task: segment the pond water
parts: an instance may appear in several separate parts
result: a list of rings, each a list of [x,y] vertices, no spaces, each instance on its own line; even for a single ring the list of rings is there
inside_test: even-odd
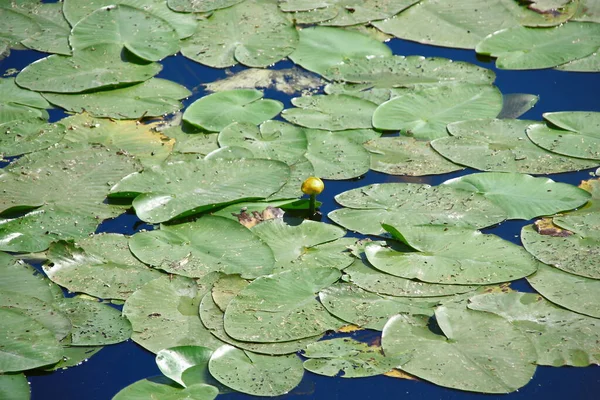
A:
[[[391,398],[414,399],[477,399],[481,398],[540,399],[597,399],[600,392],[600,371],[599,367],[575,368],[538,367],[535,377],[527,386],[510,395],[492,396],[445,389],[422,381],[410,381],[379,376],[372,378],[355,379],[329,378],[306,372],[301,385],[282,398],[291,399],[384,399]],[[435,56],[470,62],[493,70],[497,73],[496,84],[503,94],[516,93],[531,93],[540,97],[536,106],[520,118],[524,119],[541,120],[543,112],[562,111],[599,111],[600,74],[566,73],[553,70],[527,71],[510,71],[496,70],[492,61],[476,59],[475,52],[426,46],[396,39],[387,43],[397,55]],[[128,342],[106,347],[92,358],[78,367],[46,374],[38,373],[27,375],[31,385],[33,400],[57,399],[66,400],[84,399],[89,400],[108,400],[122,388],[140,379],[161,374],[154,361],[154,355],[132,342]],[[193,95],[184,102],[186,106],[205,94],[201,85],[225,77],[227,72],[202,66],[177,55],[163,60],[164,69],[158,76],[180,83],[193,91]],[[409,180],[371,171],[362,178],[350,181],[326,181],[326,191],[319,197],[323,216],[338,207],[332,197],[343,191],[368,184]],[[100,225],[98,232],[114,232],[130,234],[146,226],[133,215],[125,215]],[[0,72],[12,68],[21,69],[44,54],[31,51],[13,51],[9,57],[0,61]],[[517,243],[521,227],[529,222],[513,220],[485,230]],[[593,170],[549,176],[554,180],[574,184],[589,178]],[[458,173],[413,179],[409,181],[436,185],[450,178],[472,172],[468,170]],[[291,107],[290,97],[273,90],[266,90],[265,97],[281,100],[287,108]],[[237,393],[229,393],[218,397],[225,399],[248,399],[253,397]],[[512,285],[523,291],[530,290],[526,282],[520,281]],[[272,68],[290,68],[292,62],[282,61]],[[63,114],[58,111],[51,111],[52,120],[59,120]],[[375,339],[364,332],[355,334],[363,340]],[[237,72],[244,68],[235,67],[230,72]],[[322,221],[330,222],[325,216]]]

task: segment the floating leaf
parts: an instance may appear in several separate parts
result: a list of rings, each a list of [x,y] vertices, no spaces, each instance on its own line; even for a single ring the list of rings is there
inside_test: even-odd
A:
[[[292,52],[298,43],[298,34],[292,23],[281,14],[274,2],[266,0],[247,0],[242,3],[226,8],[214,11],[209,18],[198,21],[198,26],[194,35],[181,43],[181,53],[186,57],[205,65],[218,68],[228,67],[240,63],[250,67],[266,67],[282,59]]]
[[[131,323],[133,329],[132,340],[152,352],[156,353],[161,350],[172,347],[189,345],[206,347],[213,350],[220,346],[222,342],[214,337],[202,324],[198,315],[198,306],[203,296],[209,290],[211,283],[209,279],[216,280],[216,276],[204,277],[205,287],[200,287],[193,279],[175,275],[161,277],[150,282],[132,294],[127,300],[123,308],[123,314]]]
[[[503,119],[512,119],[517,118],[524,114],[528,111],[533,108],[539,99],[539,96],[528,94],[503,94],[503,105],[502,109],[496,118]]]
[[[582,58],[595,52],[600,46],[600,28],[597,24],[570,22],[557,27],[547,28],[530,28],[517,26],[497,31],[489,35],[476,46],[476,53],[496,57],[496,67],[502,69],[540,69],[554,67],[576,59]]]
[[[352,129],[371,128],[371,119],[377,105],[369,101],[355,97],[346,95],[313,95],[311,96],[298,97],[292,99],[292,104],[299,108],[292,108],[284,110],[281,115],[285,119],[294,124],[310,128],[336,131]]]
[[[132,252],[136,257],[146,263],[171,273],[191,277],[201,277],[211,272],[216,271],[232,274],[237,273],[246,278],[254,278],[272,273],[274,260],[273,253],[267,244],[239,223],[222,217],[207,215],[192,222],[175,225],[162,225],[160,230],[156,230],[136,233],[129,241],[129,245]]]
[[[41,33],[41,28],[37,22],[31,17],[13,8],[13,4],[5,2],[0,7],[0,39],[6,42],[9,47],[14,47],[23,40],[34,36]]]
[[[324,268],[298,268],[263,277],[257,278],[238,294],[229,304],[225,312],[224,322],[226,333],[238,340],[256,342],[278,342],[295,340],[315,336],[343,325],[340,321],[329,314],[326,310],[314,297],[317,292],[338,280],[341,274],[336,268],[322,267]]]
[[[159,376],[140,380],[120,390],[113,398],[113,400],[145,400],[153,397],[158,398],[172,400],[212,400],[217,397],[219,391],[216,387],[205,384],[197,384],[182,388],[169,379],[163,376]]]
[[[50,279],[73,292],[81,292],[105,299],[125,299],[136,290],[148,282],[160,276],[160,272],[149,268],[134,257],[129,250],[127,237],[117,234],[100,234],[81,240],[76,243],[62,241],[54,243],[50,246],[47,256],[51,264],[44,265],[44,271]]]
[[[493,235],[483,234],[479,231],[466,228],[435,226],[403,226],[399,229],[388,225],[384,225],[385,230],[417,251],[411,252],[402,252],[375,244],[368,245],[365,250],[368,261],[376,268],[384,272],[400,277],[433,283],[476,285],[486,285],[516,280],[532,274],[536,271],[538,262],[519,246]]]
[[[62,370],[81,365],[98,352],[104,348],[104,346],[74,346],[66,345],[66,341],[64,340],[60,343],[63,345],[62,350],[62,356],[59,362],[44,368],[44,371],[55,371]]]
[[[71,50],[68,39],[71,28],[64,16],[62,10],[62,4],[42,4],[34,2],[24,2],[18,5],[22,7],[22,11],[27,11],[27,15],[33,19],[39,26],[41,31],[32,35],[21,41],[22,44],[31,49],[48,53],[55,53],[67,55],[71,55]]]
[[[62,293],[61,289],[33,267],[17,259],[6,253],[0,252],[0,290],[4,292],[13,292],[33,297],[48,303],[53,301],[58,295],[62,298]]]
[[[283,108],[283,104],[279,101],[268,99],[263,99],[263,93],[257,90],[251,89],[240,89],[215,93],[201,98],[190,105],[183,114],[184,121],[208,131],[216,132],[220,131],[228,125],[234,122],[247,123],[258,125],[276,116]]]
[[[130,83],[142,82],[149,79],[158,73],[163,68],[159,63],[139,64],[122,61],[119,46],[111,45],[102,45],[73,52],[73,56],[53,55],[34,62],[22,70],[16,78],[17,84],[30,90],[64,93],[76,93],[91,89],[103,88]]]
[[[182,373],[187,369],[194,366],[201,365],[208,366],[208,362],[213,352],[211,349],[200,346],[178,346],[159,351],[156,356],[156,363],[161,371],[164,375],[185,387],[186,385],[182,379]]]
[[[585,204],[591,196],[584,190],[568,184],[555,182],[551,179],[542,177],[536,178],[529,175],[516,173],[498,173],[488,172],[467,175],[449,180],[443,183],[455,188],[481,194],[505,210],[509,219],[521,219],[528,220],[538,216],[549,215],[576,208]]]
[[[407,135],[429,140],[447,136],[446,125],[452,122],[480,118],[492,118],[497,116],[502,107],[502,95],[496,87],[487,85],[458,84],[454,85],[442,86],[414,90],[398,96],[380,105],[373,114],[373,125],[376,129],[391,130],[398,130]]]
[[[561,65],[554,68],[562,71],[581,72],[600,72],[600,52],[596,52],[586,57],[571,61]]]
[[[214,302],[213,302],[223,313],[229,303],[239,292],[249,284],[249,282],[238,275],[226,275],[216,281],[211,290],[211,296]],[[202,305],[201,307],[200,313],[202,319]],[[214,305],[209,303],[209,306]]]
[[[333,221],[351,230],[366,234],[380,235],[384,232],[381,223],[398,226],[431,224],[438,225],[469,226],[479,228],[493,225],[505,219],[506,215],[504,211],[481,195],[476,193],[471,193],[446,186],[433,187],[425,184],[399,183],[387,183],[370,185],[350,190],[337,195],[334,200],[346,208],[335,210],[327,215]]]
[[[217,160],[199,160],[167,163],[128,176],[111,188],[110,197],[134,198],[133,205],[140,219],[154,223],[161,222],[211,209],[216,206],[238,201],[264,198],[279,190],[289,177],[290,171],[287,165],[279,161],[259,159],[247,159]]]
[[[230,345],[225,345],[214,351],[209,363],[209,369],[212,376],[224,385],[241,392],[257,396],[276,396],[286,394],[300,383],[303,375],[302,361],[294,354],[286,356],[267,356],[240,350]]]
[[[535,144],[552,152],[568,156],[589,159],[600,160],[600,134],[598,130],[600,123],[600,112],[556,112],[554,113],[544,113],[543,116],[547,121],[561,129],[557,129],[541,124],[533,124],[527,128],[527,135]]]
[[[528,139],[525,130],[535,121],[503,119],[482,119],[484,120],[463,121],[450,124],[447,128],[452,136],[434,140],[431,144],[433,148],[445,157],[456,163],[484,171],[513,172],[536,174],[545,174],[572,171],[590,168],[599,164],[596,162],[583,160],[554,154],[537,146]]]
[[[428,326],[428,317],[423,317],[418,323],[413,319],[408,321],[401,315],[393,316],[384,328],[382,335],[382,346],[387,356],[410,354],[410,360],[399,367],[404,371],[438,385],[462,390],[486,393],[507,393],[512,392],[527,384],[535,372],[536,351],[527,337],[505,319],[493,314],[468,310],[458,306],[450,307],[438,307],[435,312],[436,322],[442,332],[431,331]]]
[[[65,126],[59,123],[55,124],[48,124],[43,118],[29,118],[16,120],[0,124],[0,143],[2,150],[0,153],[0,157],[4,156],[7,157],[19,155],[45,149],[59,142],[64,136],[66,132]]]
[[[400,137],[386,137],[376,138],[365,143],[364,147],[369,151],[371,160],[370,169],[376,171],[393,175],[404,175],[413,176],[434,175],[443,174],[464,169],[464,167],[455,164],[447,160],[432,149],[428,141],[420,141],[410,137],[398,136]]]
[[[176,140],[175,144],[173,148],[173,151],[185,154],[199,154],[201,158],[219,148],[217,139],[217,135],[201,132],[184,132],[180,126],[174,126],[161,131],[165,135]]]
[[[586,366],[592,364],[600,364],[600,320],[565,310],[552,304],[537,294],[512,292],[480,295],[471,298],[468,305],[470,309],[490,312],[505,318],[530,338],[537,351],[537,365],[549,365],[557,367],[565,365],[578,366]]]
[[[179,12],[192,13],[207,12],[223,8],[226,8],[241,2],[245,0],[242,0],[172,0],[167,1],[169,7],[173,10]]]
[[[358,33],[335,28],[323,27],[310,27],[302,29],[299,33],[300,39],[296,50],[288,57],[295,63],[306,69],[327,77],[326,72],[329,68],[343,63],[346,59],[363,58],[367,58],[375,56],[392,56],[390,48],[386,45],[365,35]]]
[[[28,90],[16,85],[14,78],[0,78],[0,103],[5,104],[11,104],[24,106],[41,109],[49,108],[50,104],[42,97],[42,95],[34,91]]]
[[[0,397],[6,400],[30,400],[30,391],[29,384],[25,375],[21,373],[22,374],[0,374]]]

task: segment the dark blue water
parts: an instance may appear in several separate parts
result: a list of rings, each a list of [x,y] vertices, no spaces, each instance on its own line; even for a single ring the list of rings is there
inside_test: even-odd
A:
[[[591,400],[600,398],[600,368],[594,366],[585,368],[561,368],[539,367],[533,380],[525,387],[511,395],[494,396],[463,392],[443,388],[421,381],[408,381],[380,376],[372,378],[350,379],[323,377],[307,372],[300,386],[282,398],[291,399],[456,399],[460,400],[501,398],[520,399],[572,399]],[[540,97],[536,106],[520,118],[541,121],[543,112],[564,111],[600,111],[600,74],[569,73],[551,70],[533,71],[497,71],[489,60],[478,60],[473,51],[448,49],[397,40],[388,43],[396,55],[417,55],[441,57],[470,62],[494,70],[497,75],[496,84],[504,94],[517,93],[531,93]],[[81,366],[48,374],[28,374],[33,400],[64,399],[108,400],[122,388],[138,380],[160,374],[154,362],[154,355],[130,341],[105,348]],[[178,56],[163,60],[164,69],[158,76],[180,83],[193,91],[193,95],[183,103],[187,106],[204,94],[202,84],[227,77],[225,71],[207,68]],[[326,181],[326,191],[318,197],[323,203],[321,210],[324,215],[337,208],[333,196],[343,191],[373,183],[405,181],[405,179],[375,172],[370,172],[360,179],[349,181]],[[103,223],[98,231],[131,234],[144,227],[134,215],[124,215],[116,219]],[[13,51],[9,57],[0,61],[0,72],[11,68],[22,69],[33,61],[46,55],[30,51]],[[510,221],[485,230],[517,243],[520,229],[529,222]],[[590,177],[591,170],[581,172],[550,175],[553,180],[574,184]],[[410,179],[410,181],[436,185],[450,178],[474,171],[465,171],[445,175]],[[269,89],[264,95],[282,101],[287,108],[291,106],[289,98]],[[218,396],[224,399],[249,399],[254,397],[236,393]],[[530,290],[526,282],[522,281],[514,284],[515,289],[523,291]],[[52,120],[60,119],[64,114],[58,110],[51,112]],[[290,68],[292,62],[282,61],[274,68]],[[236,67],[229,70],[235,72],[244,68]],[[323,222],[331,222],[325,216]]]

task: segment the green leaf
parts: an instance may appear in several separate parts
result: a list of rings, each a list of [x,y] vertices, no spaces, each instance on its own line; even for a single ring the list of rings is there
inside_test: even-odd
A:
[[[562,71],[581,72],[600,72],[600,53],[596,52],[586,57],[571,61],[561,65],[554,68]]]
[[[541,177],[537,178],[529,175],[516,173],[498,173],[488,172],[467,175],[443,182],[443,184],[462,190],[481,194],[485,197],[505,210],[509,219],[522,219],[527,220],[544,215],[551,215],[559,212],[573,209],[585,205],[591,195],[584,190],[568,184],[555,182],[548,178]]]
[[[0,39],[2,39],[8,43],[10,47],[14,47],[21,41],[41,33],[41,28],[37,22],[31,17],[21,12],[17,9],[13,9],[12,4],[8,3],[0,5]]]
[[[187,386],[182,379],[182,373],[188,368],[199,365],[205,365],[206,369],[208,366],[208,362],[213,352],[211,349],[200,346],[177,346],[170,348],[161,350],[156,355],[156,363],[161,371],[164,375],[185,387]]]
[[[402,183],[383,183],[370,185],[346,191],[335,196],[335,200],[341,205],[348,208],[335,210],[327,215],[330,219],[348,229],[365,234],[380,235],[385,232],[380,223],[399,226],[410,225],[446,225],[481,228],[493,225],[505,219],[506,215],[503,210],[480,194],[463,191],[446,186],[438,186],[434,187],[424,184]]]
[[[209,278],[214,281],[218,274],[204,278],[205,287],[199,286],[197,282],[189,278],[175,275],[171,277],[167,276],[155,279],[136,291],[127,299],[123,308],[123,315],[130,321],[133,328],[132,340],[152,352],[156,353],[161,350],[172,347],[193,345],[206,347],[213,350],[222,345],[221,341],[215,338],[203,325],[198,316],[198,307],[202,298],[212,285]]]
[[[560,129],[557,129],[541,124],[533,124],[527,128],[527,135],[537,145],[552,152],[572,157],[596,160],[600,160],[600,134],[597,127],[600,122],[600,112],[555,112],[553,113],[544,113],[543,116],[547,121]]]
[[[22,70],[16,78],[17,85],[36,91],[67,93],[76,93],[91,89],[103,88],[130,83],[138,83],[149,79],[158,73],[163,68],[159,63],[139,64],[121,60],[121,49],[116,45],[103,45],[92,48],[88,48],[73,52],[73,56],[52,55],[32,63]]]
[[[65,344],[71,340],[64,340],[60,343],[63,345],[62,350],[62,356],[59,362],[44,368],[44,371],[57,371],[79,366],[88,361],[91,357],[104,348],[103,346],[72,346]]]
[[[497,116],[502,108],[502,95],[496,87],[488,85],[465,84],[439,86],[406,92],[380,105],[373,114],[373,125],[376,129],[389,130],[399,130],[404,134],[420,139],[430,140],[447,136],[446,125],[453,122],[481,118],[492,118]]]
[[[226,8],[241,2],[245,0],[204,0],[200,1],[196,0],[168,0],[167,3],[170,8],[175,11],[182,13],[192,13],[207,12],[223,8]]]
[[[31,395],[30,396],[30,391],[29,384],[25,375],[21,373],[22,374],[0,374],[0,397],[6,400],[29,400]]]
[[[496,118],[503,119],[515,119],[526,113],[528,111],[535,106],[539,99],[539,96],[528,94],[517,93],[513,94],[503,94],[503,105],[502,109]]]
[[[251,283],[236,296],[229,304],[225,312],[224,322],[226,333],[238,340],[257,342],[278,342],[295,340],[315,336],[343,325],[340,321],[329,314],[326,310],[314,297],[317,292],[338,280],[342,274],[336,269],[327,267],[319,268],[308,268],[304,267],[286,271],[271,275],[258,278]]]
[[[51,264],[44,265],[44,271],[51,280],[73,292],[81,292],[104,299],[125,299],[136,290],[148,282],[160,276],[160,272],[149,268],[133,256],[129,250],[127,237],[117,234],[99,234],[80,240],[76,243],[63,241],[53,243],[48,251],[47,256]]]
[[[248,0],[227,8],[214,11],[210,17],[203,20],[198,21],[198,27],[194,35],[181,43],[181,51],[184,56],[205,65],[218,68],[228,67],[240,63],[250,67],[266,67],[284,58],[294,50],[298,42],[298,34],[292,23],[280,13],[275,3],[268,0]]]
[[[584,366],[600,363],[600,320],[565,310],[552,304],[535,293],[506,293],[484,294],[470,298],[468,306],[470,309],[494,313],[506,319],[528,336],[536,348],[538,365],[548,365],[557,367],[565,365],[578,366]]]
[[[134,198],[133,205],[137,214],[142,220],[154,223],[162,222],[207,210],[232,202],[265,198],[280,189],[289,177],[290,170],[287,165],[279,161],[259,159],[245,159],[217,160],[198,160],[168,163],[127,176],[110,189],[110,197],[123,198]]]
[[[62,298],[62,293],[61,289],[33,267],[14,257],[6,253],[0,252],[0,290],[4,292],[13,292],[33,297],[41,300],[45,302],[53,302],[58,293]]]
[[[240,274],[245,278],[254,278],[271,273],[275,259],[271,250],[259,237],[237,222],[226,218],[208,215],[191,222],[174,225],[162,225],[160,230],[139,232],[132,236],[129,242],[130,249],[137,258],[146,263],[171,273],[191,277],[202,277],[213,271],[223,272],[229,274]]]
[[[534,364],[537,356],[535,349],[527,337],[503,318],[493,314],[468,310],[459,305],[451,307],[438,307],[435,312],[436,321],[441,333],[428,329],[428,317],[423,317],[420,322],[405,319],[402,315],[393,316],[384,328],[382,336],[382,346],[386,355],[392,356],[408,354],[412,359],[399,367],[404,371],[441,386],[468,391],[487,393],[507,393],[512,392],[526,385],[533,376],[536,368]]]
[[[34,91],[28,90],[16,85],[14,78],[0,78],[0,103],[7,104],[13,104],[42,109],[49,108],[50,104],[42,97],[42,95]]]
[[[0,124],[14,121],[35,119],[46,120],[50,117],[47,111],[25,106],[17,104],[0,103]]]
[[[217,397],[219,391],[216,387],[205,384],[196,384],[185,388],[181,388],[170,380],[162,376],[158,376],[137,381],[119,391],[112,399],[115,400],[146,400],[153,397],[165,400],[212,400]]]
[[[489,35],[476,46],[476,53],[496,57],[496,66],[501,69],[540,69],[554,67],[576,59],[582,58],[596,52],[600,46],[600,28],[599,24],[570,22],[557,27],[547,28],[529,28],[517,26],[497,31]]]
[[[34,34],[21,41],[22,44],[31,49],[48,53],[56,53],[66,55],[71,55],[71,50],[68,40],[71,28],[64,16],[62,10],[62,4],[55,4],[30,2],[30,3],[19,4],[23,6],[23,11],[28,10],[27,15],[33,19],[40,27],[40,32]]]
[[[456,163],[484,171],[509,172],[514,172],[534,174],[544,174],[557,173],[585,169],[597,166],[597,162],[582,160],[555,154],[541,148],[528,139],[525,131],[535,121],[503,119],[484,119],[451,123],[447,128],[452,136],[434,140],[431,144],[433,148],[443,156]]]
[[[201,98],[190,105],[183,114],[184,121],[208,131],[215,132],[221,131],[228,125],[234,122],[247,123],[258,125],[276,116],[283,108],[283,104],[279,101],[268,99],[263,99],[263,93],[257,90],[251,89],[241,89],[235,90],[219,92]]]
[[[55,144],[61,140],[66,133],[66,127],[60,123],[48,124],[43,118],[28,118],[26,119],[20,119],[0,124],[0,145],[2,149],[0,156],[10,157],[45,149]]]
[[[209,363],[210,373],[221,383],[237,391],[257,396],[276,396],[286,394],[300,383],[303,375],[302,361],[294,354],[286,356],[267,356],[240,350],[230,345],[225,345],[214,351]]]
[[[392,52],[388,46],[378,41],[360,33],[348,31],[342,29],[325,27],[310,27],[302,29],[299,33],[300,40],[296,49],[289,57],[294,63],[298,64],[304,68],[329,78],[326,74],[329,68],[343,63],[346,59],[369,58],[375,56],[391,56]]]

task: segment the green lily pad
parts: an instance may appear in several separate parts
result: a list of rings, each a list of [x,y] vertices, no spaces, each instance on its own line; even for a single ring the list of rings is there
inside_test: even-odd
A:
[[[164,375],[185,387],[187,386],[182,379],[182,373],[189,368],[198,365],[204,365],[208,366],[208,362],[213,352],[211,349],[200,346],[177,346],[170,348],[161,350],[156,355],[156,364]]]
[[[379,88],[367,83],[330,83],[325,86],[324,92],[331,95],[334,94],[345,94],[365,99],[379,105],[391,99],[394,89],[386,87],[382,88]],[[399,90],[405,90],[403,88]]]
[[[43,118],[30,118],[28,119],[21,119],[3,123],[0,124],[0,146],[2,146],[2,151],[0,151],[0,156],[9,157],[46,149],[60,141],[66,135],[66,127],[60,123],[48,124]]]
[[[338,338],[310,344],[304,351],[303,355],[309,359],[303,363],[304,368],[314,373],[327,376],[336,376],[341,373],[341,378],[353,378],[373,376],[385,373],[402,364],[408,360],[408,356],[400,357],[386,357],[379,346],[373,346],[348,338]]]
[[[40,93],[22,88],[16,84],[14,78],[0,78],[0,103],[7,104],[13,104],[42,109],[49,108],[50,104],[44,99]]]
[[[153,397],[168,400],[213,400],[219,394],[219,390],[215,386],[204,384],[196,384],[183,388],[164,376],[153,377],[140,380],[120,390],[113,398],[113,400],[145,400]]]
[[[116,119],[134,119],[164,115],[174,113],[180,110],[183,106],[179,100],[188,97],[191,93],[185,87],[164,79],[152,78],[139,84],[119,89],[77,94],[44,93],[44,97],[53,104],[70,111],[78,113],[87,112],[92,116]]]
[[[9,372],[14,372],[31,369],[54,363],[60,359],[62,352],[62,348],[56,339],[54,333],[45,327],[39,322],[27,315],[14,309],[0,307],[0,319],[3,333],[0,337],[0,375]]]
[[[202,298],[208,291],[218,276],[214,274],[203,279],[202,286],[192,279],[176,275],[157,278],[136,291],[127,299],[123,308],[123,314],[131,323],[133,329],[132,340],[152,352],[156,353],[164,349],[179,346],[202,346],[213,350],[222,345],[221,341],[217,339],[204,327],[198,315],[198,307]]]
[[[51,280],[73,292],[82,292],[94,296],[106,299],[125,299],[135,291],[146,283],[161,276],[161,273],[146,266],[133,256],[129,250],[127,237],[119,234],[100,234],[81,240],[76,243],[63,241],[53,243],[48,251],[47,256],[51,264],[44,265],[44,271]]]
[[[454,61],[449,59],[436,57],[428,58],[421,56],[410,56],[406,57],[394,55],[365,58],[353,58],[345,60],[340,64],[332,66],[325,74],[333,80],[355,83],[368,83],[376,87],[386,88],[397,87],[407,87],[437,85],[458,82],[466,82],[476,84],[492,84],[495,79],[495,75],[493,71],[466,62]]]
[[[166,163],[128,176],[111,188],[109,196],[119,198],[134,198],[133,205],[140,219],[154,223],[162,222],[208,210],[217,206],[239,201],[265,198],[280,189],[289,177],[290,169],[286,164],[279,161],[259,159],[245,159],[223,160],[216,159]]]
[[[259,158],[272,159],[282,161],[291,166],[302,159],[307,147],[307,140],[303,129],[283,122],[270,120],[263,123],[258,127],[250,123],[233,123],[224,128],[219,134],[218,139],[220,146],[236,146],[243,147],[251,151],[255,158]]]
[[[398,96],[380,105],[373,114],[373,125],[376,129],[391,130],[399,130],[404,134],[420,139],[430,140],[447,136],[446,125],[453,122],[481,118],[492,118],[497,116],[502,108],[502,95],[496,87],[488,85],[456,84],[414,90]]]
[[[168,0],[167,3],[170,8],[175,11],[183,13],[192,13],[207,12],[223,8],[226,8],[241,2],[245,0],[174,0]]]
[[[11,48],[18,45],[21,41],[31,37],[41,32],[41,28],[35,19],[13,6],[13,4],[4,2],[5,4],[0,5],[0,38],[7,42]]]
[[[371,128],[371,119],[377,105],[369,101],[355,97],[346,95],[313,95],[311,96],[298,97],[292,99],[292,104],[299,108],[292,108],[284,110],[281,115],[285,119],[294,124],[310,128],[337,131],[352,129]]]
[[[276,199],[297,198],[303,196],[303,192],[301,190],[301,185],[307,177],[316,176],[315,169],[311,161],[309,161],[306,157],[302,157],[299,161],[292,165],[290,165],[290,177],[285,185],[281,189],[270,196],[267,200]],[[302,208],[307,208],[307,204]]]
[[[71,51],[68,40],[71,28],[64,16],[62,10],[62,4],[54,4],[33,2],[19,4],[23,13],[27,11],[27,15],[33,19],[39,26],[40,32],[34,34],[21,41],[22,44],[31,49],[43,52],[70,55]]]
[[[449,124],[447,128],[452,137],[440,138],[431,142],[432,147],[443,156],[456,163],[484,171],[509,172],[514,172],[536,174],[546,174],[580,170],[597,166],[598,162],[583,160],[555,154],[541,148],[528,139],[525,130],[536,121],[503,119],[483,119],[481,120],[465,121]]]
[[[224,9],[215,10],[209,18],[203,20],[199,20],[197,29],[193,36],[181,42],[181,53],[186,57],[205,65],[218,68],[228,67],[240,63],[250,67],[266,67],[284,58],[294,50],[298,42],[298,33],[293,25],[279,10],[274,2],[267,0],[248,0]]]
[[[530,338],[537,351],[537,364],[559,367],[564,365],[583,366],[600,363],[600,320],[565,310],[552,304],[537,294],[512,292],[480,295],[471,298],[468,305],[470,309],[494,313],[508,320]]]
[[[0,374],[0,397],[6,400],[30,400],[30,389],[28,381],[24,374],[19,374],[16,373],[12,374]]]
[[[359,287],[352,284],[342,283],[330,286],[319,293],[319,298],[328,311],[337,317],[352,324],[363,328],[381,331],[389,318],[398,313],[408,314],[429,315],[433,315],[433,308],[426,305],[404,297],[399,297],[380,295],[364,290]]]
[[[156,230],[137,233],[130,238],[129,245],[131,251],[137,258],[146,263],[171,273],[191,277],[201,277],[211,272],[216,271],[232,274],[240,274],[245,278],[254,278],[272,273],[274,261],[273,253],[267,244],[239,223],[222,217],[207,215],[192,222],[175,225],[162,225],[160,230]]]
[[[196,28],[196,19],[193,15],[189,14],[175,12],[169,8],[164,0],[65,0],[63,5],[64,15],[71,25],[75,25],[79,21],[100,8],[111,5],[126,5],[151,14],[155,17],[165,20],[176,30],[180,39],[188,37],[192,35]]]
[[[496,118],[503,119],[514,119],[519,117],[534,107],[539,99],[539,96],[528,94],[514,93],[516,94],[503,94],[503,105],[502,109]]]
[[[581,72],[600,72],[600,53],[596,52],[586,57],[571,61],[561,65],[554,68],[562,71]]]
[[[343,324],[330,314],[326,310],[315,298],[316,293],[340,279],[341,273],[335,268],[324,267],[322,268],[299,268],[282,272],[268,276],[257,278],[238,294],[229,304],[225,312],[224,323],[227,334],[238,340],[256,342],[281,342],[295,340],[315,336],[330,330],[334,330]]]
[[[225,275],[217,281],[216,281],[211,290],[211,296],[213,300],[213,303],[208,302],[208,305],[212,307],[212,304],[216,305],[223,313],[229,303],[237,294],[249,284],[249,281],[244,279],[239,275]],[[202,319],[202,305],[201,307],[200,313]]]
[[[55,305],[70,319],[73,327],[71,333],[71,346],[95,346],[111,344],[122,342],[130,338],[132,333],[132,328],[130,322],[122,315],[120,311],[106,304],[80,297],[75,297],[71,298],[65,298],[55,301]]]
[[[4,292],[12,292],[33,297],[41,300],[47,303],[52,303],[58,294],[62,298],[62,293],[61,289],[33,267],[14,257],[6,253],[0,252],[0,290]]]
[[[276,396],[286,394],[300,383],[303,375],[302,361],[294,354],[285,356],[269,356],[257,354],[237,349],[229,345],[225,345],[214,351],[209,363],[210,374],[221,383],[237,391],[257,396]]]
[[[578,313],[591,316],[591,317],[600,318],[600,311],[598,307],[600,300],[600,280],[588,278],[571,274],[550,266],[540,265],[537,272],[527,279],[533,288],[548,300],[560,306]]]
[[[241,89],[235,90],[219,92],[201,98],[190,105],[183,114],[183,120],[193,125],[212,132],[219,132],[228,125],[234,122],[247,123],[258,125],[276,116],[283,108],[283,104],[279,101],[268,99],[263,99],[263,93],[257,90],[251,89]]]
[[[404,226],[400,229],[384,224],[385,229],[395,237],[413,248],[415,252],[401,252],[375,244],[368,245],[365,250],[368,261],[376,268],[386,273],[405,278],[433,283],[475,285],[486,285],[516,280],[532,274],[536,271],[538,262],[521,247],[494,235],[483,234],[475,229],[439,226]]]
[[[561,129],[557,129],[541,124],[535,124],[528,127],[527,132],[528,137],[537,145],[554,153],[562,154],[568,156],[596,160],[600,160],[600,134],[597,127],[600,123],[600,112],[556,112],[542,114],[546,120]]]
[[[161,131],[161,133],[170,138],[175,139],[175,144],[173,148],[173,152],[178,152],[184,154],[199,154],[201,158],[219,148],[217,135],[201,132],[196,128],[199,132],[184,132],[180,126],[174,126]]]
[[[75,93],[87,90],[103,88],[126,84],[146,81],[158,73],[163,68],[159,63],[139,64],[121,60],[121,48],[117,45],[103,45],[74,51],[72,56],[52,55],[29,65],[20,72],[16,79],[17,85],[36,91],[67,93]]]
[[[509,219],[520,219],[529,220],[538,216],[549,215],[579,207],[585,204],[591,196],[589,192],[569,184],[555,182],[551,179],[542,177],[536,178],[529,175],[516,173],[501,173],[487,172],[467,175],[449,180],[442,184],[459,189],[481,194],[505,210]]]
[[[487,393],[510,393],[526,385],[533,376],[536,368],[535,363],[537,356],[535,349],[528,338],[509,322],[503,318],[493,314],[468,310],[459,305],[451,307],[444,306],[436,308],[435,315],[437,324],[441,332],[437,333],[427,327],[428,317],[423,317],[419,323],[412,320],[407,322],[401,314],[391,318],[384,328],[382,336],[382,346],[386,355],[391,356],[407,354],[411,356],[410,360],[399,367],[404,371],[441,386],[469,391]]]
[[[490,226],[502,221],[507,217],[505,211],[478,193],[471,193],[446,186],[438,186],[434,187],[423,184],[401,183],[386,183],[369,185],[344,192],[335,196],[335,200],[346,208],[335,210],[327,215],[330,219],[348,229],[365,234],[381,235],[385,232],[380,223],[399,226],[412,225],[447,225],[480,228]]]
[[[296,50],[288,57],[295,63],[308,70],[315,72],[328,78],[326,74],[329,68],[343,63],[346,59],[365,58],[376,56],[391,56],[392,52],[388,46],[378,41],[360,33],[348,31],[342,29],[326,27],[310,27],[302,29],[299,33],[300,39]]]
[[[464,167],[455,164],[447,160],[432,149],[428,141],[422,141],[409,137],[398,136],[400,137],[380,137],[369,141],[364,144],[365,149],[369,151],[371,160],[370,169],[376,171],[393,175],[404,175],[413,176],[434,175],[443,174],[464,169]]]
[[[554,67],[576,59],[582,58],[596,52],[600,46],[600,28],[599,24],[570,22],[557,27],[545,28],[531,28],[516,26],[498,31],[488,36],[476,46],[476,53],[496,57],[496,66],[501,69],[540,69]]]
[[[62,350],[62,356],[59,362],[44,368],[44,371],[57,371],[79,366],[86,362],[94,355],[104,348],[104,346],[70,346],[65,343],[70,341],[63,340],[61,343],[63,345]]]
[[[150,61],[158,61],[179,51],[179,39],[174,29],[167,21],[142,10],[122,4],[117,4],[99,8],[80,20],[73,26],[69,41],[74,51],[106,45],[111,45],[124,47],[140,58]]]
[[[47,111],[26,106],[15,104],[0,103],[0,124],[14,121],[23,120],[39,119],[46,120],[50,117]]]
[[[275,219],[258,224],[252,228],[252,232],[266,242],[273,251],[275,258],[274,270],[277,272],[305,267],[312,268],[333,267],[341,270],[352,263],[354,257],[346,250],[347,241],[342,241],[335,243],[347,233],[342,229],[332,225],[314,221],[306,220],[297,225],[286,224],[282,219]]]

